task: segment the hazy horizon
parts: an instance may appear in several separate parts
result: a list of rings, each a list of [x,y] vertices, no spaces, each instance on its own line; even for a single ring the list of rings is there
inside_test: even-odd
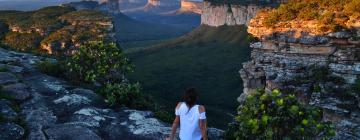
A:
[[[0,0],[0,10],[17,10],[26,11],[35,10],[43,7],[50,6],[61,5],[59,4],[66,3],[76,1],[83,1],[81,0]]]

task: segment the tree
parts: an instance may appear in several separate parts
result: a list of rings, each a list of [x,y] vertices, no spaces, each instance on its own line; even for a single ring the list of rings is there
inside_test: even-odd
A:
[[[67,68],[69,72],[70,77],[74,78],[73,80],[80,82],[88,82],[97,83],[103,85],[103,86],[110,83],[120,83],[125,80],[125,74],[132,71],[133,67],[125,56],[121,49],[120,49],[113,43],[109,44],[105,44],[102,42],[91,42],[90,44],[81,46],[67,61]]]
[[[244,104],[238,108],[239,114],[236,118],[235,132],[232,137],[232,139],[240,140],[245,139],[294,139],[327,139],[336,134],[331,123],[322,121],[322,111],[318,108],[302,104],[298,101],[294,95],[284,95],[279,90],[275,90],[270,93],[267,93],[263,90],[258,90],[257,92],[248,96]]]

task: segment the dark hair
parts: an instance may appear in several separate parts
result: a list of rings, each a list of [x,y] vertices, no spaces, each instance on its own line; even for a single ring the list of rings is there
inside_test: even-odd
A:
[[[190,88],[186,89],[186,90],[183,98],[186,104],[190,107],[194,106],[198,98],[198,94],[195,88]]]

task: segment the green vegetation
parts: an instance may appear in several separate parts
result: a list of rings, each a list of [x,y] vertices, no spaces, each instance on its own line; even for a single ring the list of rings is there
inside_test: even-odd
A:
[[[64,77],[65,75],[65,63],[62,61],[59,62],[55,61],[46,60],[44,61],[40,61],[36,62],[35,66],[36,66],[37,69],[41,72],[52,76],[59,77]]]
[[[51,27],[49,26],[54,26],[59,24],[60,22],[58,18],[60,16],[66,13],[73,11],[75,11],[75,9],[71,7],[51,6],[52,7],[47,7],[34,11],[27,12],[13,11],[2,11],[0,15],[0,20],[4,20],[7,24],[15,26],[25,30],[29,30],[31,28],[36,28],[45,29]]]
[[[64,20],[69,22],[76,21],[88,20],[93,21],[108,21],[112,19],[106,14],[105,13],[92,10],[82,10],[80,11],[76,11],[65,14],[60,17],[61,20]]]
[[[47,60],[36,63],[36,67],[42,72],[51,75],[64,78],[72,82],[83,85],[83,82],[92,84],[95,83],[100,86],[93,86],[87,85],[88,87],[93,89],[105,98],[108,104],[113,107],[119,107],[123,106],[143,110],[152,110],[158,118],[166,122],[170,122],[172,116],[168,112],[163,110],[163,107],[153,102],[153,100],[150,96],[142,94],[140,84],[131,84],[126,78],[126,74],[132,71],[133,67],[125,57],[121,49],[120,49],[114,44],[105,44],[102,42],[93,42],[89,44],[84,45],[72,56],[65,59],[61,59],[57,61],[51,61]]]
[[[353,84],[353,89],[356,93],[360,93],[360,79],[358,78],[355,82],[354,86]]]
[[[128,55],[136,67],[134,72],[128,76],[131,81],[139,81],[142,86],[145,93],[154,97],[154,100],[162,106],[167,108],[162,108],[162,110],[172,113],[166,113],[158,112],[158,116],[173,116],[174,108],[181,98],[185,89],[189,87],[196,87],[200,92],[200,99],[199,103],[206,106],[207,112],[210,116],[216,116],[219,118],[209,117],[209,125],[218,128],[225,128],[227,122],[231,121],[233,117],[230,115],[235,113],[233,109],[238,105],[236,99],[242,91],[241,84],[241,78],[236,76],[242,67],[242,63],[250,59],[250,53],[249,42],[245,39],[247,35],[246,27],[242,26],[224,26],[216,28],[206,26],[202,26],[180,38],[162,42],[162,43],[146,48],[138,48],[137,51],[132,50]]]
[[[14,32],[10,32],[6,34],[5,40],[4,42],[8,45],[12,47],[14,49],[21,51],[30,51],[37,48],[38,47],[42,37],[37,33],[22,33]]]
[[[101,93],[105,96],[107,100],[106,101],[110,106],[119,105],[124,105],[129,107],[138,108],[147,108],[145,107],[141,107],[137,106],[137,102],[139,101],[140,94],[140,85],[138,84],[130,84],[126,82],[122,82],[124,83],[108,84],[101,90]]]
[[[99,83],[102,85],[121,82],[125,80],[125,74],[129,73],[129,72],[133,71],[133,67],[125,56],[121,49],[120,49],[114,44],[105,44],[102,42],[93,42],[88,45],[84,45],[79,48],[71,58],[67,60],[66,64],[69,71],[70,77],[77,78],[76,81],[85,82],[90,82]]]
[[[281,4],[279,8],[268,13],[267,18],[265,18],[264,25],[269,27],[273,27],[276,23],[284,21],[299,20],[316,20],[321,25],[320,29],[323,31],[327,31],[329,30],[334,31],[344,27],[346,22],[352,19],[360,19],[360,11],[358,7],[360,7],[360,1],[356,0],[289,0],[289,2],[285,4]]]
[[[88,10],[76,11],[73,7],[59,6],[50,6],[52,7],[47,7],[34,11],[27,12],[15,11],[0,11],[0,40],[4,39],[4,43],[14,49],[24,51],[29,51],[41,54],[47,51],[57,55],[67,53],[71,51],[72,46],[78,46],[89,43],[91,41],[100,41],[111,42],[111,38],[106,35],[108,34],[110,25],[109,24],[111,20],[110,16],[101,12]],[[6,34],[8,25],[12,27],[11,32]]]
[[[5,67],[0,67],[0,72],[8,72],[9,70]]]
[[[248,96],[244,104],[238,108],[239,114],[236,118],[237,124],[235,127],[235,132],[233,136],[228,135],[229,139],[234,139],[238,140],[247,139],[266,139],[270,140],[275,139],[329,139],[336,134],[335,133],[333,126],[330,122],[322,122],[322,111],[318,108],[305,105],[299,102],[294,95],[284,95],[279,90],[275,90],[270,93],[266,93],[263,89],[258,91]]]

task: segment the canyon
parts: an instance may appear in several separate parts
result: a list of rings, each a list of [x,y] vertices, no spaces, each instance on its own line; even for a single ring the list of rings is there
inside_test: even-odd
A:
[[[268,91],[275,89],[279,89],[286,94],[295,94],[302,102],[322,108],[324,112],[323,116],[324,120],[328,120],[334,122],[337,133],[334,139],[360,139],[360,103],[359,92],[352,89],[353,85],[359,82],[360,76],[360,60],[359,56],[360,52],[360,42],[359,38],[360,34],[360,21],[350,18],[345,24],[347,29],[336,31],[326,31],[318,30],[319,24],[314,21],[294,20],[296,21],[281,22],[271,27],[267,27],[262,24],[267,17],[265,12],[259,14],[250,21],[248,28],[249,33],[259,38],[261,41],[251,44],[251,61],[244,63],[243,68],[240,72],[244,88],[243,92],[238,99],[239,103],[243,103],[246,97],[258,88],[264,88]]]

